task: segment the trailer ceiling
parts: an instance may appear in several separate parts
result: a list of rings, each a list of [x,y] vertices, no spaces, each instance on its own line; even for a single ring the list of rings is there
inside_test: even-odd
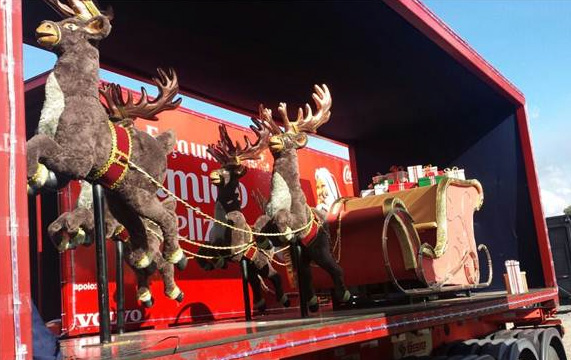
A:
[[[99,1],[103,8],[112,4],[115,13],[112,34],[101,43],[101,60],[105,65],[147,78],[154,75],[157,66],[176,68],[183,90],[248,113],[255,112],[259,102],[275,108],[279,101],[285,101],[293,107],[309,101],[313,83],[326,83],[330,86],[334,100],[332,121],[320,130],[321,135],[350,143],[394,131],[419,128],[419,121],[429,130],[433,124],[440,128],[465,126],[462,120],[484,111],[499,114],[513,109],[509,102],[467,70],[385,4],[381,2],[205,2],[193,3],[181,1]],[[27,42],[34,43],[34,28],[44,19],[58,19],[58,15],[41,1],[24,1],[24,36]]]

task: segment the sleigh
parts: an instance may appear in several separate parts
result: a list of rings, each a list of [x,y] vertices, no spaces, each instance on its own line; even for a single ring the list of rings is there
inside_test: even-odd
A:
[[[408,295],[427,295],[448,291],[461,291],[487,287],[491,282],[492,273],[490,255],[485,245],[476,246],[474,234],[473,215],[483,204],[483,190],[478,180],[462,180],[447,178],[435,185],[362,198],[347,198],[338,200],[331,209],[327,221],[331,232],[332,248],[344,270],[347,286],[373,284],[391,284],[401,293]],[[480,266],[478,251],[482,251],[486,259],[488,280],[480,284]],[[318,276],[319,280],[326,279]]]

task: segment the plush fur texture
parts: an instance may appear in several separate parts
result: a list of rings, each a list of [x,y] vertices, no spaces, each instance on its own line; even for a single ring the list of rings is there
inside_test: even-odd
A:
[[[53,222],[48,227],[49,238],[61,240],[64,236],[73,237],[81,228],[89,236],[94,239],[94,215],[91,207],[92,205],[91,187],[88,183],[84,183],[81,194],[78,200],[78,205],[73,211],[62,214]],[[162,278],[165,294],[170,294],[176,291],[177,287],[174,277],[174,265],[169,263],[163,259],[160,249],[162,239],[156,236],[153,232],[160,234],[160,229],[154,224],[146,220],[141,220],[145,227],[154,231],[152,232],[148,231],[149,247],[150,256]],[[150,292],[150,280],[153,273],[145,269],[138,269],[135,264],[138,259],[134,254],[133,249],[132,242],[128,240],[125,244],[124,258],[136,274],[138,286],[138,293]],[[105,209],[105,226],[107,239],[113,239],[116,231],[122,225],[109,213],[107,206]],[[169,198],[162,203],[166,210],[174,213],[176,202]],[[107,200],[111,194],[106,192]]]
[[[100,169],[107,161],[112,147],[111,135],[108,125],[108,115],[99,100],[99,53],[96,44],[110,33],[111,27],[108,17],[98,16],[89,20],[84,20],[74,17],[58,22],[45,22],[40,25],[37,34],[40,43],[46,45],[44,33],[59,31],[59,41],[51,43],[46,46],[59,56],[52,74],[55,82],[53,87],[46,87],[48,101],[45,108],[46,118],[52,117],[61,110],[55,135],[39,134],[31,138],[27,144],[27,175],[30,183],[40,162],[53,172],[75,179],[86,179],[92,170]],[[158,224],[164,236],[163,257],[175,263],[179,261],[174,255],[181,253],[178,240],[176,216],[164,208],[155,195],[156,187],[137,171],[129,170],[120,185],[113,191],[108,202],[109,210],[128,230],[133,237],[133,257],[142,260],[149,257],[151,239],[148,238],[140,219],[145,218]],[[173,132],[167,132],[155,139],[146,133],[132,128],[132,155],[131,160],[161,182],[166,168],[166,156],[171,150],[175,142]],[[59,99],[60,90],[64,100],[64,109],[53,108],[62,101],[50,101],[49,99]]]

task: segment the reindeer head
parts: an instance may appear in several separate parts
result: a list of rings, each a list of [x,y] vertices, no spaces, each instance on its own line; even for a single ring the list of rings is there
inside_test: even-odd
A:
[[[64,17],[64,20],[58,22],[50,21],[43,21],[36,30],[36,34],[37,42],[42,46],[48,49],[56,49],[61,52],[63,52],[79,43],[86,42],[96,42],[103,39],[108,36],[111,30],[110,20],[112,16],[101,13],[91,0],[68,0],[69,6],[58,0],[46,0],[51,7]]]
[[[220,139],[216,145],[209,145],[207,151],[220,163],[221,168],[211,172],[210,177],[213,184],[220,187],[223,187],[237,180],[246,174],[246,168],[242,162],[246,160],[255,160],[259,159],[260,155],[268,146],[270,134],[269,130],[263,126],[258,119],[252,118],[254,125],[249,126],[257,136],[256,142],[252,144],[247,136],[244,136],[245,145],[243,149],[237,140],[234,145],[229,136],[225,125],[219,125]]]
[[[262,121],[262,124],[270,131],[272,135],[269,141],[269,147],[273,154],[292,149],[299,149],[305,147],[308,140],[307,133],[315,133],[318,127],[325,123],[329,120],[331,114],[330,110],[332,102],[329,90],[325,84],[321,87],[317,85],[314,86],[315,92],[312,96],[318,112],[314,115],[309,104],[305,104],[305,110],[299,107],[296,121],[290,121],[287,112],[287,108],[285,103],[280,103],[278,110],[284,125],[286,131],[282,131],[280,127],[275,123],[272,117],[272,111],[260,105],[259,110],[259,117]]]

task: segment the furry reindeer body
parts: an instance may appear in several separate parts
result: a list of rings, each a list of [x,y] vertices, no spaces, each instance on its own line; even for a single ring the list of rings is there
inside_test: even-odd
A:
[[[286,241],[302,243],[302,255],[300,267],[303,279],[299,279],[300,285],[309,296],[309,309],[316,312],[319,306],[311,284],[311,273],[310,264],[312,260],[330,275],[335,285],[335,294],[338,300],[345,302],[349,300],[350,294],[344,285],[342,268],[336,263],[330,251],[329,232],[325,224],[326,214],[322,211],[310,208],[301,187],[300,180],[297,150],[304,147],[308,142],[307,133],[316,131],[319,126],[328,121],[330,116],[331,98],[327,86],[322,87],[316,86],[313,96],[318,111],[314,116],[310,106],[306,104],[305,111],[299,108],[297,120],[293,122],[289,120],[285,103],[281,103],[278,109],[285,127],[284,133],[274,121],[271,110],[260,107],[260,117],[264,125],[270,130],[273,135],[270,139],[269,146],[274,158],[271,186],[270,198],[266,208],[266,214],[272,219],[266,227],[275,226],[280,233],[302,228],[310,222],[317,221],[312,226],[318,226],[315,232],[310,228],[287,237]]]
[[[239,179],[245,175],[247,168],[241,163],[245,160],[258,160],[261,152],[267,148],[269,136],[269,132],[254,118],[255,126],[250,126],[259,139],[252,145],[246,136],[246,145],[243,149],[238,143],[233,144],[224,125],[219,126],[220,138],[218,144],[208,146],[208,152],[220,163],[221,168],[210,173],[211,182],[218,187],[218,195],[215,204],[215,215],[216,219],[244,230],[249,230],[249,226],[241,210],[237,191],[239,183]],[[290,306],[289,301],[283,291],[281,277],[271,264],[272,251],[269,251],[265,254],[253,247],[249,251],[238,253],[230,258],[234,261],[239,261],[246,257],[248,261],[248,279],[254,295],[254,308],[260,311],[265,310],[265,300],[262,294],[261,284],[258,275],[269,279],[274,287],[277,301],[286,307]],[[230,229],[216,222],[210,234],[210,244],[221,246],[235,246],[248,244],[252,238],[248,233]],[[218,256],[218,262],[212,263],[202,260],[198,263],[206,270],[225,266],[225,260],[232,254],[228,251],[218,253],[214,252],[202,251],[202,255]]]
[[[38,42],[58,55],[58,59],[48,81],[46,101],[42,114],[44,122],[57,118],[57,127],[53,136],[41,133],[31,138],[27,144],[28,151],[27,168],[28,184],[33,189],[41,188],[49,178],[49,171],[75,179],[94,179],[94,174],[104,173],[114,162],[113,156],[116,152],[116,143],[113,129],[118,130],[109,120],[109,115],[99,100],[99,54],[96,44],[111,32],[110,19],[99,12],[90,0],[70,0],[70,7],[57,0],[49,0],[50,5],[67,18],[59,22],[45,21],[35,30]],[[129,170],[125,158],[121,165],[125,172],[107,188],[114,195],[107,197],[110,213],[129,230],[133,242],[137,268],[145,268],[151,265],[149,241],[141,218],[146,218],[158,224],[164,236],[163,257],[183,270],[187,261],[178,243],[176,216],[164,208],[155,195],[156,188],[142,174]],[[155,138],[134,128],[129,128],[130,138],[130,160],[162,183],[166,167],[166,156],[172,149],[174,134],[168,131]],[[156,119],[155,114],[162,110],[175,108],[181,101],[171,102],[176,93],[176,87],[159,101],[148,102],[144,91],[142,101],[136,104],[127,103],[140,111],[137,115],[150,119]],[[169,82],[163,76],[158,82]]]

